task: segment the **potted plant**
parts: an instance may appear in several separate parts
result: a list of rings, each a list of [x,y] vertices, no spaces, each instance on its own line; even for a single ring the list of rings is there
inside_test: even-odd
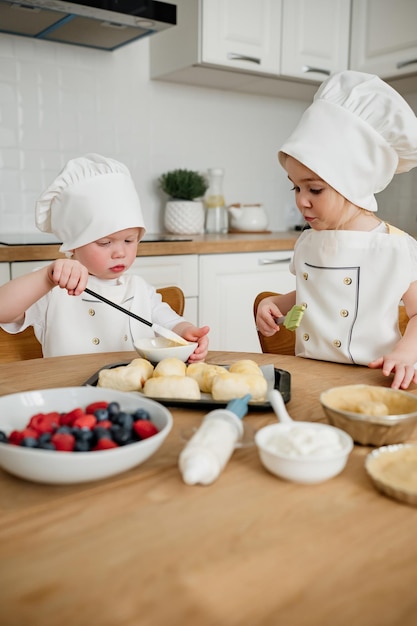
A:
[[[164,225],[168,232],[176,234],[196,234],[204,232],[204,207],[202,199],[208,187],[208,183],[206,179],[203,175],[196,171],[184,169],[176,169],[161,175],[159,179],[159,185],[162,191],[168,195],[170,199],[166,203],[164,219]]]

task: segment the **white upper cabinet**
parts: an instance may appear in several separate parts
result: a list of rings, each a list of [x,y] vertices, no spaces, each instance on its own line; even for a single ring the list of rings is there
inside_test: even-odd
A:
[[[281,76],[296,77],[314,81],[322,81],[333,72],[348,69],[349,58],[350,8],[350,0],[283,0],[283,18],[281,62]]]
[[[177,0],[177,26],[160,33],[150,40],[150,78],[237,91],[311,100],[319,84],[331,73],[348,69],[370,72],[402,84],[405,91],[416,91],[417,84],[417,0]],[[394,85],[401,93],[400,84]]]
[[[263,73],[279,74],[280,66],[281,0],[223,0],[203,0],[202,7],[202,63],[207,63]]]
[[[352,0],[352,29],[350,65],[351,69],[377,74],[382,78],[387,79],[408,74],[417,73],[417,0]]]

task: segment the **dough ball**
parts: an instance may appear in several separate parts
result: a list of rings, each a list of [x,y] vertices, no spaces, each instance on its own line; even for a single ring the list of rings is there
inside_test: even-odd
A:
[[[144,381],[151,377],[153,375],[154,367],[151,362],[143,358],[136,358],[131,361],[126,367],[134,367],[141,368],[142,374]]]
[[[213,380],[212,389],[212,393],[213,399],[217,400],[228,401],[232,399],[242,397],[249,393],[252,397],[252,401],[261,401],[265,400],[267,389],[267,382],[263,375],[249,375],[241,374],[230,371],[224,374],[216,375]]]
[[[217,365],[213,365],[202,362],[188,364],[186,375],[196,380],[202,393],[211,393],[213,380],[216,375],[223,373],[227,373],[227,369],[225,367]]]
[[[146,396],[154,398],[180,399],[195,400],[199,400],[201,397],[200,390],[197,381],[192,378],[185,376],[180,376],[170,375],[168,376],[163,376],[153,377],[147,380],[144,386],[143,391]]]
[[[162,360],[156,365],[153,373],[153,377],[178,376],[185,376],[187,367],[185,363],[178,358],[170,357]]]
[[[242,374],[249,375],[254,375],[263,376],[263,372],[255,361],[247,359],[241,360],[234,363],[229,367],[229,372]]]
[[[143,386],[143,380],[141,375],[141,371],[139,368],[124,366],[120,366],[112,369],[104,369],[99,372],[97,387],[109,388],[121,391],[140,391]]]

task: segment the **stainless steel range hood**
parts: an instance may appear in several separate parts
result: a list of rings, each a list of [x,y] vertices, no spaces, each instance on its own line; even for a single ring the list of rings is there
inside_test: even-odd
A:
[[[60,0],[0,0],[0,32],[58,42],[112,51],[137,39],[166,29],[176,24],[176,5],[169,3],[151,0],[91,0],[76,2]]]

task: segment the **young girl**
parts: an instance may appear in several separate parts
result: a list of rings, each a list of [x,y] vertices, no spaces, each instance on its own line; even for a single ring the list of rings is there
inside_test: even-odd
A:
[[[296,355],[309,358],[366,365],[372,368],[381,368],[385,376],[393,375],[392,387],[407,389],[411,381],[417,384],[417,242],[407,234],[381,221],[375,214],[377,206],[374,194],[385,188],[395,173],[408,171],[417,165],[417,119],[410,107],[399,94],[376,76],[350,71],[334,75],[324,82],[294,132],[280,150],[278,157],[293,186],[297,207],[311,228],[304,231],[296,242],[291,270],[296,275],[296,290],[283,296],[266,298],[259,305],[256,322],[258,330],[267,337],[280,330],[274,319],[286,314],[294,304],[305,304],[306,308],[296,335]],[[401,299],[410,320],[402,338],[398,327],[398,307]]]
[[[17,333],[32,325],[45,357],[97,352],[126,351],[134,350],[134,343],[139,337],[154,336],[151,328],[91,296],[83,293],[86,287],[142,317],[174,331],[188,341],[198,342],[198,346],[189,359],[194,362],[205,359],[208,349],[208,327],[197,328],[176,313],[164,302],[154,288],[137,274],[126,274],[136,258],[137,246],[145,232],[140,203],[130,173],[122,163],[95,154],[91,154],[70,161],[36,203],[36,224],[40,230],[54,234],[63,242],[59,250],[68,256],[29,274],[15,279],[0,287],[0,326],[9,333]]]

